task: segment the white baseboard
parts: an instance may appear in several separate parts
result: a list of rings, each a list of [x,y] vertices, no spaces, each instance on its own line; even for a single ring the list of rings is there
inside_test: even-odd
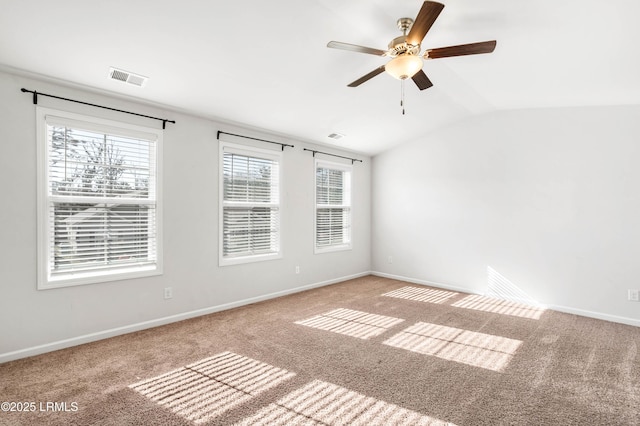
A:
[[[430,286],[453,291],[471,294],[472,292],[468,289],[463,288],[454,286],[447,284],[440,283],[417,279],[403,276],[391,274],[375,271],[371,271],[371,275],[412,283]]]
[[[571,314],[618,323],[640,327],[640,320],[635,319],[631,318],[612,315],[608,314],[585,310],[569,307],[557,305],[547,305],[548,309]]]
[[[618,316],[575,308],[557,305],[542,305],[546,309],[592,318],[613,322],[640,327],[640,320],[626,317]],[[372,271],[371,275],[383,277],[407,282],[435,287],[453,291],[471,294],[478,294],[466,289],[450,285],[412,278],[374,271]]]
[[[238,307],[262,301],[279,297],[345,281],[352,279],[370,275],[369,271],[351,275],[320,282],[242,300],[187,312],[102,331],[62,340],[48,343],[15,351],[0,354],[0,363],[6,362],[87,343],[112,337],[159,326]]]

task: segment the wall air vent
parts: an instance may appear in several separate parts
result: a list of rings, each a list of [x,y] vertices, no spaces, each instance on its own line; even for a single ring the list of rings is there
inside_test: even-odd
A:
[[[109,73],[109,77],[110,79],[140,87],[144,87],[148,79],[148,77],[122,70],[111,67]]]

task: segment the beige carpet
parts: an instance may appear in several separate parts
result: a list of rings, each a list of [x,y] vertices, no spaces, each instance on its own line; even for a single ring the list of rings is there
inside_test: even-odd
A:
[[[395,281],[376,277],[366,277],[224,312],[0,365],[0,401],[15,402],[10,408],[34,410],[30,412],[0,412],[0,425],[243,425],[418,424],[493,425],[640,425],[640,328],[633,327]]]

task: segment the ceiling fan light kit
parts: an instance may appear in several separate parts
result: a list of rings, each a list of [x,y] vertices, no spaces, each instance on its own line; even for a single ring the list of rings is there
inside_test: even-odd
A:
[[[387,63],[385,67],[385,71],[396,79],[402,80],[413,77],[416,73],[422,69],[423,61],[421,57],[412,55],[402,54],[404,55],[397,56]]]
[[[443,9],[443,4],[431,1],[424,1],[422,6],[415,20],[408,18],[398,18],[397,25],[404,35],[394,38],[388,45],[388,49],[384,50],[334,41],[328,42],[327,47],[392,58],[390,61],[349,84],[348,87],[356,87],[381,73],[385,71],[396,79],[403,80],[411,78],[420,90],[425,90],[433,85],[422,69],[423,65],[423,59],[431,59],[487,53],[493,52],[496,46],[496,40],[426,50],[421,54],[421,44],[424,38]]]

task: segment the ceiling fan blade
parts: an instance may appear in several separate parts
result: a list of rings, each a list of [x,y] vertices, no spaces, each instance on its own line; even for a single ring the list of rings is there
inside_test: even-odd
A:
[[[425,1],[422,6],[416,18],[406,39],[406,43],[414,45],[419,45],[441,12],[444,7],[444,5],[440,3],[429,1]]]
[[[371,54],[379,56],[383,56],[386,55],[387,51],[382,50],[363,46],[346,43],[334,41],[330,41],[327,45],[327,47],[357,52],[362,53]]]
[[[489,53],[493,52],[496,46],[496,40],[488,41],[468,44],[446,47],[426,50],[424,54],[424,59],[433,59],[446,57],[461,56],[468,55]]]
[[[385,71],[385,67],[384,65],[378,68],[377,68],[371,72],[356,80],[349,84],[348,83],[348,87],[356,87],[372,78]]]
[[[412,79],[418,87],[420,90],[424,90],[433,86],[433,84],[426,75],[423,70],[419,70],[412,78]]]

